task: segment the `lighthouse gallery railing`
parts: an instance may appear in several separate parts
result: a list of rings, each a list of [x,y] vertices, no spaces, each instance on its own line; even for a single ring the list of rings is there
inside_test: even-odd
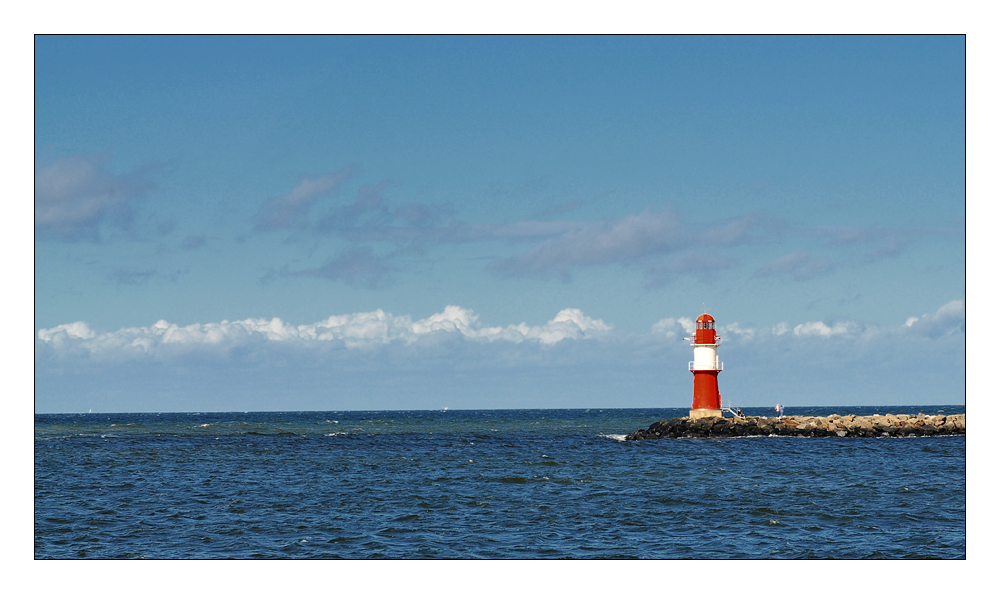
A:
[[[723,361],[717,361],[715,365],[700,365],[696,367],[694,361],[689,361],[688,371],[701,370],[703,371],[708,370],[723,370]]]

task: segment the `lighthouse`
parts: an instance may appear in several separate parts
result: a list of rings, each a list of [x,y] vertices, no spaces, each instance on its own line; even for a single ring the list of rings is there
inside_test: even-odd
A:
[[[722,417],[721,397],[718,386],[718,375],[723,367],[717,356],[717,348],[721,340],[715,329],[715,319],[706,313],[697,318],[695,332],[692,336],[684,339],[690,341],[693,348],[693,361],[689,361],[689,369],[693,374],[693,401],[690,413],[690,418],[715,417]]]

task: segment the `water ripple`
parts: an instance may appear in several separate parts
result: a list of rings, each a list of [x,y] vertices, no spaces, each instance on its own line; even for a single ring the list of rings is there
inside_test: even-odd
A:
[[[35,421],[35,558],[554,558],[689,559],[720,558],[965,558],[965,436],[872,440],[800,439],[694,439],[624,442],[617,437],[686,411],[655,410],[254,413],[150,415],[37,415]]]

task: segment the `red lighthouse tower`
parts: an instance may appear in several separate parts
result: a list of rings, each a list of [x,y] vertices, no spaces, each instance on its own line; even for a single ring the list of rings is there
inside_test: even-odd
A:
[[[721,397],[718,386],[718,375],[723,367],[717,356],[717,348],[721,340],[715,329],[715,319],[706,313],[696,319],[696,331],[692,336],[684,339],[690,340],[693,350],[694,360],[689,363],[689,370],[693,373],[694,379],[693,402],[689,417],[698,418],[715,416],[722,417]]]

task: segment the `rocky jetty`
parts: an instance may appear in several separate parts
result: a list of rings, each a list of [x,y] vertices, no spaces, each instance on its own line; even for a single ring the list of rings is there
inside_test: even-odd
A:
[[[965,434],[965,414],[953,415],[893,414],[865,416],[845,415],[833,415],[822,417],[805,416],[725,418],[713,417],[694,419],[686,417],[658,421],[645,430],[640,430],[626,436],[626,440],[660,439],[685,437],[700,438],[748,436],[855,437],[898,437]]]

